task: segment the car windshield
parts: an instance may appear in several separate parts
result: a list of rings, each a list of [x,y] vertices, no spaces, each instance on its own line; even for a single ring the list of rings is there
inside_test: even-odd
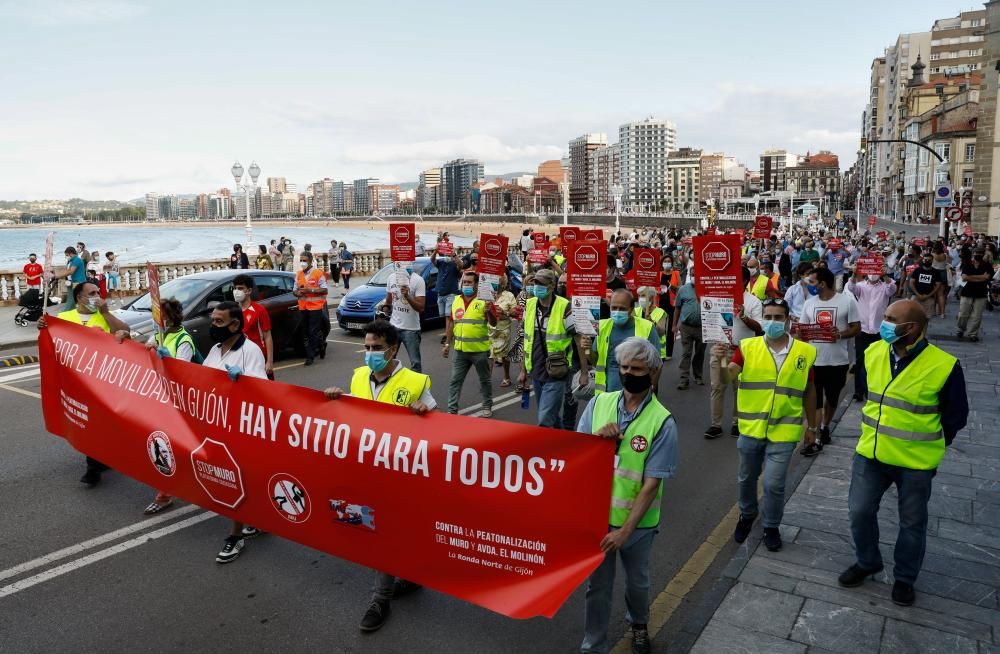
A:
[[[213,285],[216,281],[205,279],[176,278],[160,286],[160,298],[173,298],[179,301],[184,307],[188,307],[205,289]],[[146,293],[129,306],[128,309],[134,311],[151,311],[151,294]]]
[[[393,265],[389,264],[381,269],[368,281],[368,285],[386,287],[393,272]],[[426,261],[421,261],[414,264],[414,270],[418,275],[422,275],[424,270],[428,264]]]

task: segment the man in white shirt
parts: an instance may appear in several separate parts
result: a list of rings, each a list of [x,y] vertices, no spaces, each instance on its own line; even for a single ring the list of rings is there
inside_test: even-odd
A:
[[[233,301],[225,301],[216,306],[212,312],[209,332],[214,344],[203,362],[204,367],[225,371],[234,382],[244,375],[267,380],[265,357],[260,348],[243,334],[243,314],[241,306]],[[216,562],[222,564],[229,563],[239,557],[244,546],[244,538],[255,536],[259,533],[257,528],[234,521],[230,535],[225,539],[223,547],[217,555]]]
[[[414,246],[415,256],[420,257],[425,256],[425,246],[421,240],[420,235],[416,233]]]
[[[814,456],[822,451],[822,445],[830,443],[829,428],[846,381],[850,361],[848,340],[860,333],[860,311],[856,298],[850,293],[836,293],[836,277],[828,268],[817,268],[815,273],[818,295],[808,298],[803,308],[800,324],[820,324],[829,326],[833,334],[834,342],[811,342],[817,349],[817,358],[815,364],[816,407],[820,428],[820,440],[803,448],[801,452],[804,456]]]
[[[713,347],[710,351],[711,415],[712,424],[706,431],[704,435],[706,439],[715,439],[722,435],[723,431],[721,427],[724,407],[726,388],[731,387],[734,400],[733,422],[730,436],[739,437],[735,405],[738,380],[733,378],[729,383],[724,383],[722,377],[722,369],[727,368],[735,350],[744,338],[750,338],[760,334],[763,309],[762,302],[751,291],[743,290],[743,305],[734,316],[731,345],[723,343],[724,349]],[[746,287],[750,280],[748,272],[744,269],[742,286]]]
[[[422,372],[421,345],[421,317],[426,301],[426,284],[422,277],[414,272],[412,262],[406,269],[409,276],[408,285],[399,285],[396,275],[392,275],[387,291],[383,312],[389,314],[390,322],[399,332],[400,339],[407,352],[411,362],[410,368],[415,372]]]

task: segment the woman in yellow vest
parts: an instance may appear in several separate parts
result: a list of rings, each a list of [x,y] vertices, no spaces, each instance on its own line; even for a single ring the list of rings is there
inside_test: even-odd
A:
[[[743,339],[727,368],[721,370],[723,384],[729,384],[734,377],[739,379],[736,410],[740,435],[737,444],[740,453],[739,484],[740,517],[733,537],[739,544],[745,541],[758,514],[757,481],[763,471],[763,541],[769,551],[779,551],[782,546],[779,529],[784,508],[785,481],[792,453],[804,435],[806,444],[814,442],[816,437],[815,415],[816,393],[812,379],[817,350],[812,345],[792,338],[788,333],[789,307],[784,300],[771,299],[763,303],[762,324],[764,336]],[[713,347],[713,353],[725,356],[724,345]],[[805,420],[810,424],[806,431],[802,425]]]
[[[631,627],[633,652],[650,652],[650,645],[647,627],[649,612],[649,558],[659,523],[664,479],[674,477],[677,465],[677,425],[669,412],[650,391],[662,365],[658,347],[644,338],[628,337],[617,346],[615,353],[623,389],[595,396],[582,412],[577,431],[615,441],[614,471],[608,533],[600,544],[606,558],[589,579],[586,597],[585,630],[581,651],[608,652],[608,631],[617,561],[620,554],[625,572],[625,592]]]
[[[661,359],[665,361],[667,356],[666,349],[667,316],[666,311],[659,306],[657,288],[645,286],[638,289],[638,304],[634,311],[634,315],[639,318],[643,318],[653,323],[659,336]]]
[[[104,299],[100,295],[99,286],[89,282],[83,282],[73,287],[72,292],[75,305],[74,309],[60,312],[56,317],[89,328],[96,328],[108,334],[114,334],[118,342],[130,338],[130,331],[127,324],[113,315]],[[88,456],[86,458],[87,466],[85,474],[81,477],[80,482],[92,487],[100,482],[103,471],[107,470],[108,466]],[[46,314],[42,314],[37,323],[39,330],[48,328]]]
[[[365,365],[354,370],[350,388],[350,396],[408,408],[417,415],[423,415],[436,408],[437,404],[430,392],[431,381],[429,376],[406,368],[397,357],[401,343],[398,330],[387,321],[377,320],[365,325]],[[390,616],[390,600],[420,589],[420,585],[377,570],[373,596],[359,626],[362,632],[371,632],[380,629]],[[324,390],[327,399],[336,400],[346,394],[340,387],[331,387]]]
[[[926,338],[928,319],[919,303],[907,300],[889,304],[880,327],[881,340],[865,349],[864,363],[868,394],[862,413],[862,430],[854,458],[848,505],[851,531],[857,562],[840,575],[839,584],[853,588],[883,569],[879,540],[878,511],[884,492],[894,483],[898,493],[899,530],[893,556],[894,564],[892,602],[909,607],[915,600],[914,584],[922,566],[925,548],[932,480],[949,444],[966,424],[969,410],[964,375],[959,360],[928,342]]]
[[[482,417],[492,417],[492,403],[493,399],[491,373],[489,366],[489,352],[490,348],[488,326],[497,324],[492,303],[476,298],[479,280],[478,274],[470,270],[463,273],[460,284],[460,294],[456,296],[446,323],[446,339],[442,349],[442,357],[448,358],[453,340],[455,345],[455,356],[452,367],[449,387],[448,412],[456,415],[458,411],[461,389],[470,368],[475,367],[479,378],[483,409]]]

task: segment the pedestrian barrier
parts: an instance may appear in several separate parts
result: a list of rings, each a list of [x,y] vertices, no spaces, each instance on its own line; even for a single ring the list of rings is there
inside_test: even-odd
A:
[[[10,368],[23,365],[38,363],[39,359],[37,355],[16,355],[12,356],[0,357],[0,368]]]

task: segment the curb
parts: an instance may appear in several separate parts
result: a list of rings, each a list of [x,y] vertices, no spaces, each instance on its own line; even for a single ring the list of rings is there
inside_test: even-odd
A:
[[[40,358],[36,355],[16,355],[14,356],[0,357],[0,368],[10,368],[23,365],[38,363]],[[0,346],[0,348],[7,347],[5,346]],[[15,344],[11,344],[12,348]]]

